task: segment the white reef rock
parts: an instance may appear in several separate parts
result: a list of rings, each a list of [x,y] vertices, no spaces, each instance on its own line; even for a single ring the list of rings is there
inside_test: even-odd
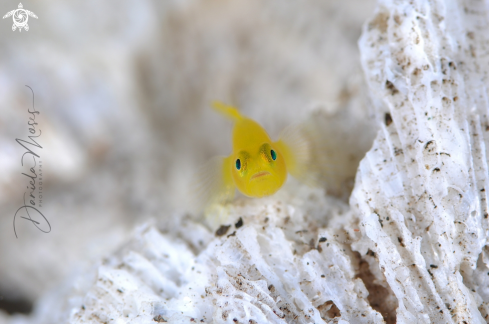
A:
[[[380,130],[372,148],[361,162],[350,202],[353,213],[358,214],[361,220],[362,239],[352,244],[353,249],[369,260],[370,268],[381,269],[374,272],[377,281],[387,287],[396,298],[399,306],[396,311],[398,323],[484,323],[488,320],[489,274],[486,244],[489,224],[487,203],[488,173],[486,144],[489,138],[488,102],[489,40],[489,3],[476,1],[379,1],[374,17],[366,24],[360,42],[362,63],[381,123]]]
[[[283,190],[271,197],[256,200],[239,198],[218,212],[228,216],[219,228],[199,223],[183,213],[176,213],[163,224],[145,224],[135,230],[131,239],[115,253],[87,272],[76,275],[63,287],[48,294],[40,301],[31,317],[13,319],[11,323],[44,323],[62,322],[81,323],[385,323],[486,323],[489,319],[489,252],[486,248],[489,224],[487,198],[489,187],[486,143],[489,139],[488,93],[489,79],[489,1],[424,0],[412,1],[379,0],[374,16],[366,23],[359,43],[363,67],[379,130],[372,146],[359,165],[349,204],[325,194],[323,189],[305,187],[290,179]]]
[[[200,225],[193,224],[180,234],[183,239],[175,239],[174,233],[163,234],[152,226],[144,226],[139,229],[134,240],[117,255],[109,259],[99,268],[96,282],[71,317],[71,323],[109,322],[113,319],[134,323],[147,323],[154,319],[171,323],[211,322],[220,323],[313,323],[320,323],[329,320],[365,323],[382,322],[382,315],[372,309],[367,300],[368,292],[362,280],[357,277],[358,262],[351,262],[355,257],[347,245],[355,235],[354,227],[344,221],[353,217],[346,214],[347,206],[326,198],[321,190],[316,191],[304,188],[291,204],[280,203],[288,198],[264,199],[241,206],[228,206],[230,214],[235,216],[229,219],[229,225],[219,228],[215,238]],[[343,225],[339,228],[326,226],[325,218]],[[331,214],[325,214],[326,208]]]

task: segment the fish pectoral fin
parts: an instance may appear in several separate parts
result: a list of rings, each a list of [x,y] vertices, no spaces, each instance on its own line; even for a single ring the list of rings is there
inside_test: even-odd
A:
[[[296,178],[304,182],[311,183],[312,179],[308,177],[311,161],[311,149],[310,142],[307,138],[305,131],[300,124],[294,124],[285,128],[282,132],[278,141],[274,143],[284,158],[288,173],[289,173]]]
[[[220,203],[224,203],[233,199],[235,192],[235,187],[231,172],[229,165],[230,158],[222,156],[213,158],[200,168],[193,177],[191,185],[191,192],[192,208],[194,212],[200,212],[211,204]]]

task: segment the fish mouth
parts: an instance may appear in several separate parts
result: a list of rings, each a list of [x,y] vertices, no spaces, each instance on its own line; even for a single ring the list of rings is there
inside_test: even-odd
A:
[[[271,173],[267,171],[260,171],[262,172],[258,172],[254,174],[251,178],[251,180],[261,177],[268,175],[271,175]]]

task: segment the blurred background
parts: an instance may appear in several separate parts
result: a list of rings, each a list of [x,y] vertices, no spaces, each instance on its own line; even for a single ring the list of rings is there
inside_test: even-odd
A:
[[[35,13],[39,19],[29,18],[29,31],[12,31],[12,16],[0,21],[0,195],[0,322],[14,314],[29,314],[43,295],[58,288],[60,283],[81,273],[123,244],[135,226],[146,221],[156,222],[162,230],[170,231],[186,213],[188,184],[193,172],[214,155],[228,155],[231,149],[231,124],[211,110],[210,103],[215,99],[237,106],[243,113],[259,122],[275,140],[283,128],[294,122],[305,122],[315,142],[317,165],[327,165],[328,159],[341,166],[338,170],[319,170],[317,176],[326,193],[347,202],[358,162],[372,143],[377,117],[372,115],[360,65],[357,44],[363,22],[373,13],[374,0],[325,1],[192,0],[58,1],[22,1],[24,8]],[[27,139],[32,95],[26,84],[34,90],[42,149],[38,151],[43,165],[43,213],[51,224],[52,231],[45,234],[27,222],[17,222],[17,239],[12,228],[14,213],[21,206],[27,181],[20,160],[25,151],[14,139]],[[0,5],[2,15],[18,7],[18,1],[4,0]]]

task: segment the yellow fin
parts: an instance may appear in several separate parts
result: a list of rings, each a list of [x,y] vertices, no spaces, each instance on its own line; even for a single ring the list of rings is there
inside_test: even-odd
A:
[[[214,109],[228,118],[234,121],[238,121],[243,118],[237,109],[237,108],[230,106],[218,101],[214,101],[212,105]]]
[[[191,190],[192,211],[197,213],[216,203],[223,203],[234,198],[235,190],[235,186],[232,177],[231,170],[229,166],[230,161],[230,157],[214,157],[199,169],[192,179]]]
[[[297,124],[293,124],[285,128],[282,132],[278,141],[274,143],[275,145],[280,151],[285,160],[288,173],[300,180],[309,184],[312,184],[312,178],[308,176],[310,167],[311,159],[310,144],[301,125]]]

